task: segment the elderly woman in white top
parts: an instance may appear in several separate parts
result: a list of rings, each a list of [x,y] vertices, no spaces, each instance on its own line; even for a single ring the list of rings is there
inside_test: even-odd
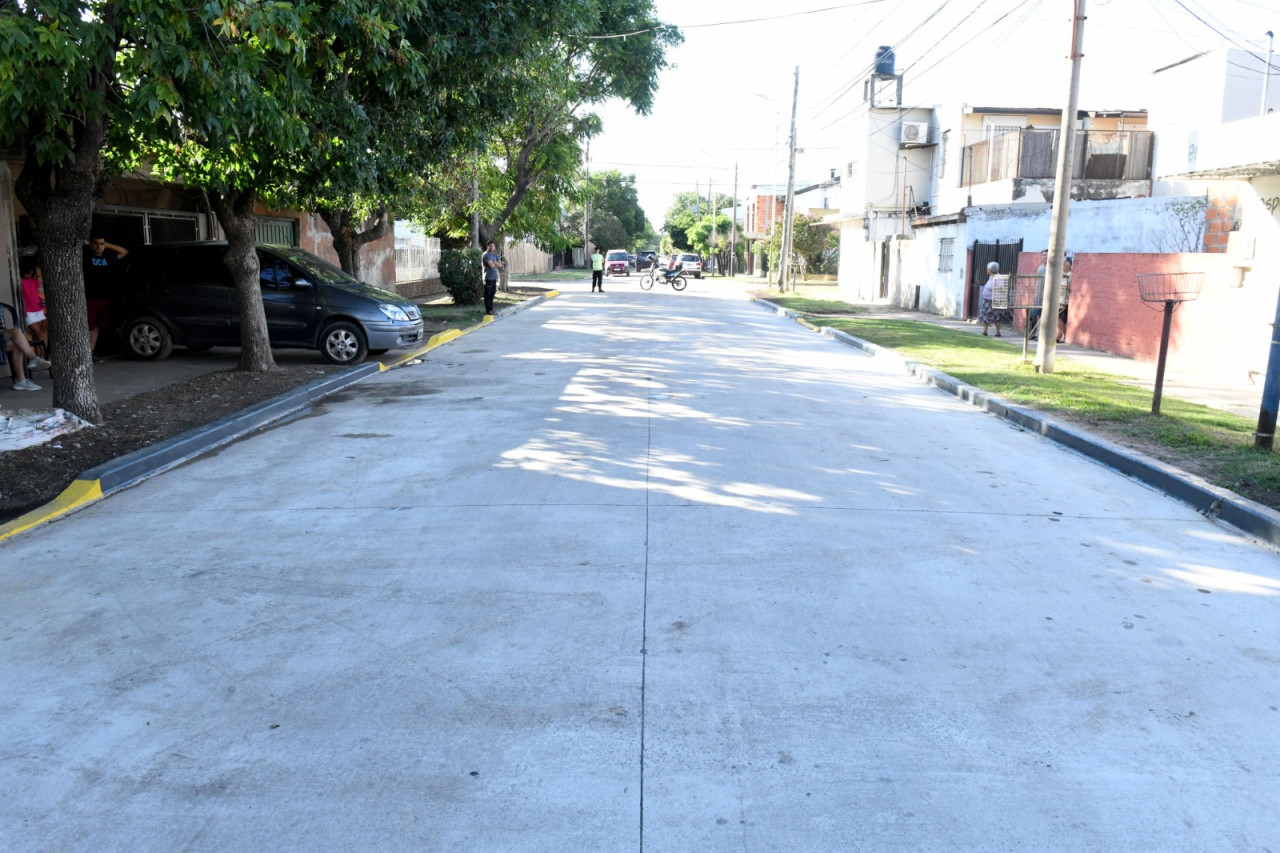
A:
[[[1011,322],[1011,315],[1006,311],[993,309],[993,303],[994,287],[995,283],[994,276],[999,274],[999,264],[993,261],[987,264],[987,280],[981,292],[981,296],[978,319],[983,325],[983,336],[988,335],[988,325],[994,324],[996,338],[1001,336],[1000,326],[1001,322]]]

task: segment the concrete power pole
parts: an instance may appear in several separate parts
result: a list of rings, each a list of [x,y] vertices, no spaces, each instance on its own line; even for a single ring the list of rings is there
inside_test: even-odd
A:
[[[716,234],[716,206],[713,188],[713,180],[709,184],[709,208],[711,215],[711,239],[710,243],[711,249],[712,271],[708,275],[715,272],[716,262],[715,242]]]
[[[1056,346],[1059,302],[1062,283],[1063,264],[1074,163],[1075,136],[1081,65],[1083,28],[1085,19],[1085,0],[1074,0],[1075,12],[1072,24],[1071,58],[1072,66],[1068,102],[1061,121],[1055,192],[1052,211],[1048,261],[1036,355],[1037,372],[1052,373]]]
[[[781,255],[781,263],[779,283],[781,290],[786,290],[787,276],[792,248],[793,231],[796,142],[796,119],[798,96],[798,81],[799,69],[796,65],[789,149],[789,172],[784,217],[784,228]],[[794,279],[790,284],[794,291]]]
[[[589,156],[590,142],[588,138],[585,153],[585,182],[586,192],[584,196],[583,225],[584,251],[584,268],[590,268],[589,218],[590,214],[590,163]]]
[[[736,273],[736,224],[738,212],[738,165],[735,161],[734,199],[733,210],[733,217],[731,225],[729,272],[729,277],[734,277]]]

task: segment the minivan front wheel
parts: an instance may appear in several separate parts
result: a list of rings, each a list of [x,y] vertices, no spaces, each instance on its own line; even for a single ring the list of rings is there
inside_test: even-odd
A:
[[[326,326],[320,337],[320,351],[326,362],[337,365],[350,365],[363,360],[367,354],[367,345],[362,330],[355,324],[345,321],[339,321]]]
[[[129,321],[124,328],[124,341],[128,355],[135,359],[147,361],[161,360],[169,356],[173,347],[172,336],[164,323],[153,316],[140,316]]]

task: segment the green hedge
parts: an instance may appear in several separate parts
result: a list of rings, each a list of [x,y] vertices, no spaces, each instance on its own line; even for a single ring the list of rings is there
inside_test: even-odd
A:
[[[477,305],[483,300],[483,279],[480,250],[472,248],[461,250],[443,250],[438,264],[438,270],[442,284],[457,305]]]

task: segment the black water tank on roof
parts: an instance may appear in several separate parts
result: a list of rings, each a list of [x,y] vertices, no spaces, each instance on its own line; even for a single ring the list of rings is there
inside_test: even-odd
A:
[[[880,75],[886,75],[890,76],[894,75],[895,56],[891,46],[881,46],[877,48],[875,63],[875,74]]]

